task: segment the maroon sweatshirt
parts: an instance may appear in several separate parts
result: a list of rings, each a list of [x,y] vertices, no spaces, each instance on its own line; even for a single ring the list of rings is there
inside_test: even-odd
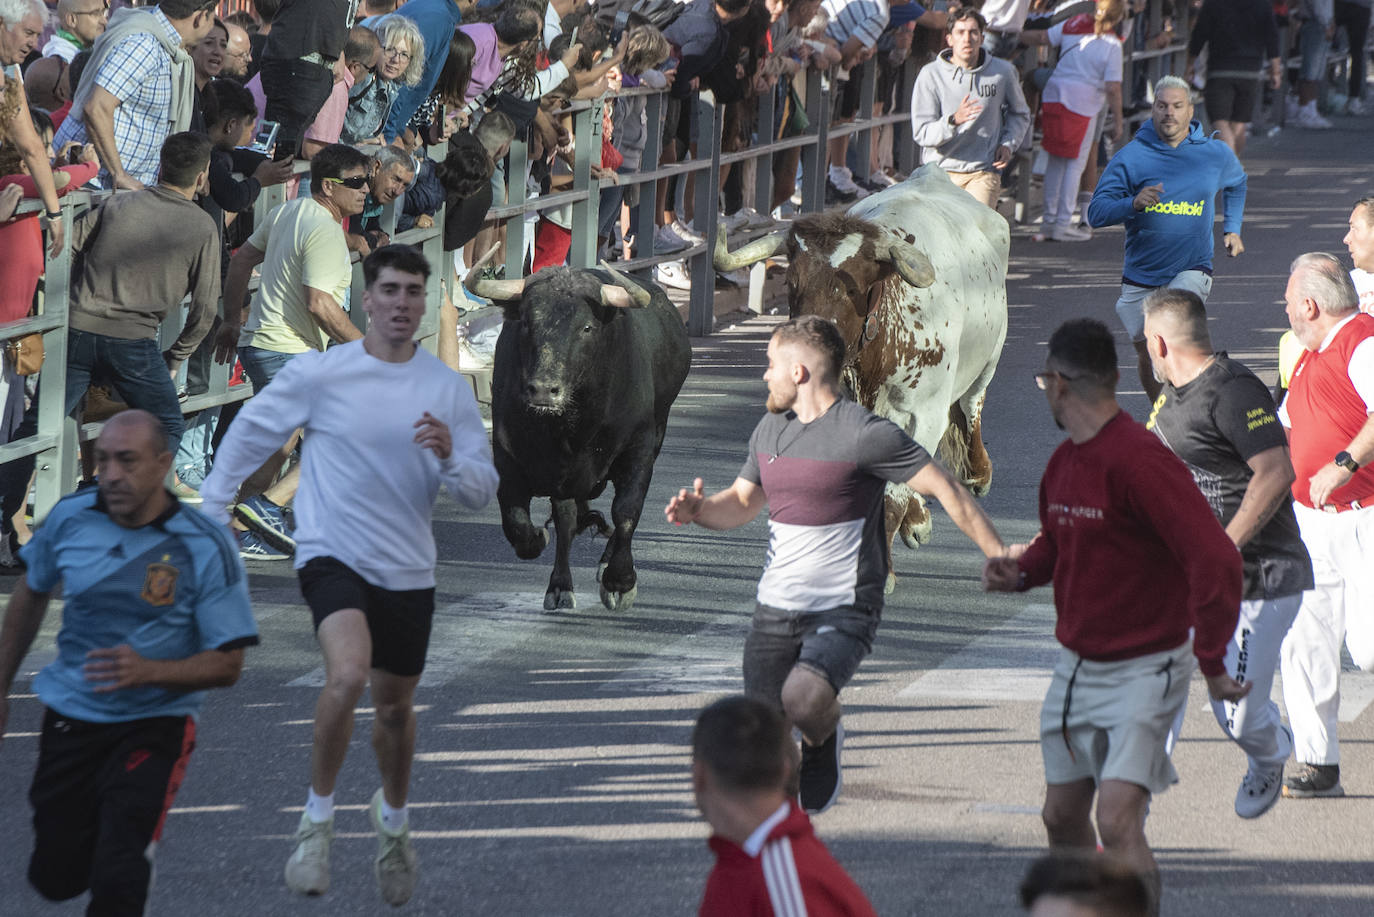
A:
[[[1236,626],[1241,598],[1241,557],[1183,463],[1158,439],[1122,410],[1086,443],[1064,442],[1053,455],[1042,479],[1039,498],[1040,532],[1020,560],[1024,589],[1053,581],[1057,614],[1056,639],[1065,647],[1089,660],[1110,661],[1133,658],[1178,647],[1194,628],[1194,652],[1204,676],[1222,675],[1224,654]]]

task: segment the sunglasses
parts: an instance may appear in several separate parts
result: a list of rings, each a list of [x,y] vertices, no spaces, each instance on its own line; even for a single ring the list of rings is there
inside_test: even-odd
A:
[[[328,177],[323,180],[327,182],[332,182],[354,190],[360,190],[368,186],[368,177],[365,175],[359,175],[348,178],[342,178]]]

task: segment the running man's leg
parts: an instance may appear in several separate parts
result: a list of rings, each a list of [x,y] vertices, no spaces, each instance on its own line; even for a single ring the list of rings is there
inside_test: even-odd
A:
[[[406,805],[415,743],[416,719],[413,703],[414,693],[419,681],[419,676],[397,676],[379,669],[373,669],[371,687],[372,699],[375,710],[372,743],[381,777],[385,799],[388,805],[401,810]]]
[[[1340,514],[1331,515],[1296,503],[1294,507],[1304,543],[1311,556],[1316,586],[1303,594],[1300,610],[1281,648],[1281,666],[1284,700],[1294,738],[1294,757],[1301,764],[1337,766],[1340,762],[1338,734],[1340,651],[1345,629],[1344,585],[1331,553],[1340,536]]]
[[[1092,778],[1084,778],[1070,783],[1046,784],[1046,795],[1042,816],[1050,846],[1094,850],[1097,843],[1097,835],[1091,820],[1092,805],[1096,792],[1096,784]]]
[[[1252,770],[1280,768],[1292,750],[1292,739],[1282,725],[1280,711],[1270,697],[1281,646],[1301,606],[1302,596],[1297,594],[1278,598],[1243,601],[1234,637],[1228,647],[1224,662],[1227,672],[1240,681],[1252,683],[1253,687],[1249,695],[1238,703],[1211,701],[1213,711],[1221,728],[1246,752]]]
[[[1097,823],[1104,850],[1117,856],[1141,875],[1150,891],[1154,905],[1152,912],[1158,915],[1161,886],[1159,871],[1145,835],[1144,826],[1151,797],[1150,791],[1139,785],[1121,780],[1104,779],[1099,789],[1097,811]]]
[[[356,706],[368,682],[372,645],[366,618],[360,608],[344,608],[332,612],[320,622],[316,635],[325,659],[326,682],[316,703],[311,765],[311,786],[317,795],[331,796],[351,738]]]

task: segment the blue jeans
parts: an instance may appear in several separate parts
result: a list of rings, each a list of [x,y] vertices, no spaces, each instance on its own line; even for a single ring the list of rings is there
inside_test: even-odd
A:
[[[176,453],[185,430],[185,424],[176,391],[156,339],[127,340],[69,328],[64,413],[70,414],[85,395],[92,381],[111,384],[122,400],[132,408],[145,410],[157,417],[167,433],[169,450]],[[7,521],[23,504],[35,462],[35,456],[27,456],[0,467],[0,532],[11,533]],[[35,397],[13,438],[17,440],[37,433],[39,397]]]
[[[238,355],[245,372],[252,384],[255,393],[262,391],[295,354],[277,352],[250,346],[238,347]]]

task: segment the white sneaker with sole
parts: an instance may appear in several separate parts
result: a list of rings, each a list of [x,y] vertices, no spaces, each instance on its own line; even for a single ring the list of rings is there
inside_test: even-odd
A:
[[[1294,121],[1297,126],[1307,129],[1323,130],[1333,128],[1333,123],[1321,115],[1317,110],[1315,101],[1300,108]]]
[[[1060,242],[1083,242],[1091,240],[1092,236],[1091,231],[1084,227],[1075,226],[1067,223],[1057,223],[1049,230],[1049,239]]]
[[[369,809],[369,817],[379,837],[378,852],[373,866],[383,900],[391,906],[398,907],[409,901],[413,893],[418,875],[418,857],[410,841],[408,824],[396,833],[388,832],[381,821],[381,806],[384,792],[380,789],[374,794]]]
[[[685,291],[691,290],[691,282],[684,263],[679,260],[662,263],[655,268],[654,278],[656,282],[663,286]]]
[[[1235,799],[1235,812],[1240,818],[1253,819],[1265,814],[1275,803],[1279,797],[1283,781],[1283,764],[1276,767],[1262,770],[1250,769],[1242,780]]]
[[[333,819],[320,823],[314,822],[303,812],[295,837],[295,848],[286,863],[284,873],[287,886],[293,892],[306,895],[321,895],[328,891],[330,883],[329,853],[333,834]]]
[[[845,195],[854,194],[858,200],[868,196],[869,192],[854,182],[851,170],[846,167],[831,167],[828,171],[828,179],[840,193]]]
[[[1361,116],[1365,115],[1367,111],[1363,102],[1358,98],[1351,98],[1346,102],[1344,113],[1349,116]]]

